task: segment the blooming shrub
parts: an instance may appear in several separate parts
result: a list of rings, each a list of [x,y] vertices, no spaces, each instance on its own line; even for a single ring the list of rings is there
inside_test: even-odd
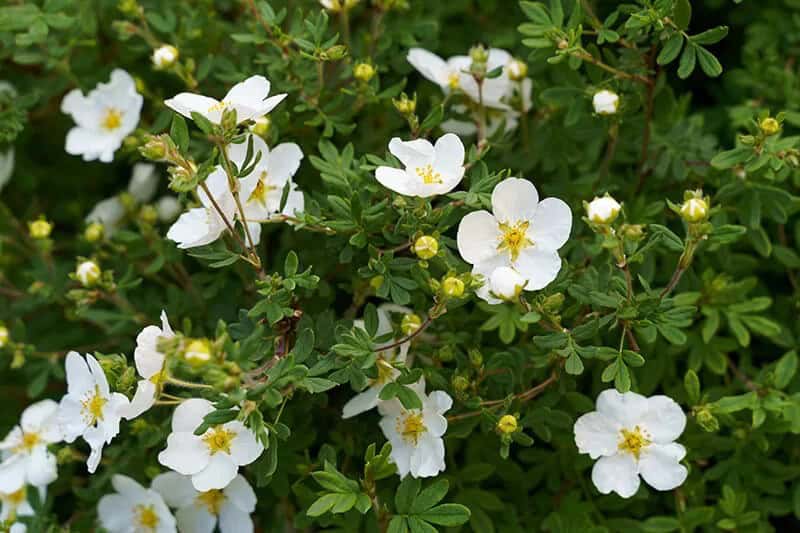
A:
[[[0,381],[6,407],[0,415],[0,530],[144,532],[353,531],[597,532],[792,531],[800,517],[800,378],[797,374],[800,156],[796,0],[633,0],[629,3],[599,1],[403,0],[21,0],[0,6]]]

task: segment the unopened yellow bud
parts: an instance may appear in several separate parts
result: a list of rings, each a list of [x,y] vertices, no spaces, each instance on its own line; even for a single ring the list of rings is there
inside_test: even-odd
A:
[[[709,207],[707,202],[701,195],[686,199],[680,208],[680,215],[687,223],[696,223],[701,222],[707,218],[708,216]]]
[[[39,219],[28,223],[29,231],[30,236],[35,239],[45,239],[49,237],[52,231],[53,225],[44,218]]]
[[[524,80],[527,75],[528,71],[528,67],[526,63],[518,59],[514,58],[506,66],[506,71],[509,78],[513,81],[520,81]]]
[[[771,136],[777,134],[781,128],[780,123],[776,119],[771,117],[768,117],[761,120],[759,126],[762,132],[767,136]]]
[[[152,55],[152,61],[155,68],[159,70],[167,69],[168,68],[175,64],[179,57],[179,52],[176,47],[168,44],[165,44],[155,49]]]
[[[413,251],[418,257],[424,260],[431,259],[438,253],[439,245],[437,240],[431,236],[426,235],[418,238],[413,245]]]
[[[184,359],[188,362],[194,365],[201,365],[210,361],[212,354],[212,347],[211,342],[207,339],[195,338],[197,339],[190,339],[185,348],[183,354]]]
[[[618,216],[622,206],[610,195],[607,194],[602,197],[596,197],[590,202],[585,205],[587,216],[593,224],[604,225],[611,224]]]
[[[376,72],[374,67],[368,63],[360,63],[355,65],[353,72],[354,77],[358,80],[366,83],[370,81],[374,76]]]
[[[271,127],[271,122],[270,118],[266,116],[263,116],[255,119],[254,124],[250,126],[251,132],[257,135],[262,137],[266,136],[269,131]]]
[[[84,287],[90,287],[96,284],[100,279],[102,272],[99,266],[93,261],[87,260],[78,264],[75,272],[75,276]]]
[[[151,225],[155,224],[158,220],[158,212],[154,205],[143,205],[139,212],[139,218],[143,223]]]
[[[420,328],[422,324],[422,320],[418,314],[411,313],[404,315],[404,316],[401,322],[401,330],[406,336],[410,335],[414,333]]]
[[[518,427],[518,422],[516,417],[510,414],[506,414],[499,420],[496,427],[499,432],[504,435],[509,435],[517,431]]]
[[[103,224],[96,222],[91,222],[86,228],[84,232],[84,237],[88,242],[92,243],[100,241],[104,237],[105,231]]]
[[[5,347],[8,343],[10,336],[10,334],[8,328],[2,325],[0,325],[0,348],[1,348]]]
[[[410,100],[405,93],[402,93],[400,97],[392,100],[395,107],[402,115],[411,115],[415,113],[416,107],[416,98]]]
[[[462,296],[464,292],[465,286],[464,282],[460,279],[455,277],[447,277],[442,283],[442,289],[445,295],[457,298]]]
[[[378,275],[376,275],[370,279],[370,286],[375,290],[379,289],[383,284],[385,279],[384,276]]]

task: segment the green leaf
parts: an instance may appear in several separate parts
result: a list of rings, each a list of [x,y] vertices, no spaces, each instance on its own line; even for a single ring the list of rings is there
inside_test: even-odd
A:
[[[686,30],[689,26],[692,14],[692,8],[689,0],[676,0],[675,5],[674,3],[673,19],[677,27],[682,30]]]
[[[565,362],[565,369],[568,374],[575,375],[579,375],[583,372],[584,368],[583,362],[576,352],[572,352]]]
[[[743,163],[749,159],[753,154],[753,149],[750,147],[744,146],[742,147],[738,147],[731,150],[724,151],[718,154],[712,159],[710,163],[714,168],[721,169],[727,169]]]
[[[420,517],[428,522],[438,525],[449,527],[459,526],[467,522],[470,516],[470,512],[468,508],[459,504],[443,504],[432,508],[421,514]]]
[[[185,153],[188,149],[189,143],[189,137],[188,128],[185,119],[180,114],[176,113],[173,116],[170,131],[170,136],[179,148],[181,152]]]
[[[684,38],[680,33],[676,33],[669,39],[665,43],[661,51],[657,57],[657,63],[660,65],[664,65],[668,64],[677,58],[682,48]]]
[[[690,37],[693,42],[700,45],[708,45],[717,43],[727,35],[728,31],[728,26],[719,26],[715,28],[707,30],[699,34]]]
[[[798,362],[798,358],[795,351],[790,351],[781,358],[776,365],[774,375],[775,375],[774,382],[776,388],[781,389],[785,388],[791,381],[797,370]]]
[[[330,493],[324,495],[315,501],[309,508],[306,513],[308,516],[315,517],[320,516],[331,510],[339,501],[339,493]]]
[[[411,514],[419,514],[431,508],[444,498],[449,489],[449,482],[445,479],[439,479],[420,492],[414,501],[410,511]]]
[[[647,533],[666,533],[674,531],[678,531],[681,529],[681,525],[677,518],[666,516],[659,516],[655,517],[651,517],[642,523],[642,529]]]
[[[395,495],[395,506],[398,513],[405,514],[410,513],[413,503],[416,498],[421,486],[420,480],[411,476],[406,476],[401,482]]]
[[[520,6],[526,16],[538,25],[548,26],[552,26],[553,24],[547,11],[541,3],[528,1],[520,1]]]
[[[688,45],[684,47],[679,64],[678,75],[681,79],[687,78],[694,70],[696,62],[696,53],[695,46]]]
[[[723,70],[722,66],[716,57],[710,52],[701,46],[696,46],[697,58],[704,73],[711,77],[716,77],[720,75]]]
[[[687,393],[689,403],[693,405],[698,403],[700,399],[700,383],[699,378],[695,372],[696,371],[689,369],[684,376],[684,387]]]

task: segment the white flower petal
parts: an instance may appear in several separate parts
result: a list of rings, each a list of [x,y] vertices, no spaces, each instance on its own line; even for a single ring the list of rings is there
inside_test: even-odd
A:
[[[526,180],[512,177],[504,180],[496,185],[492,193],[492,203],[493,213],[497,220],[503,223],[514,223],[532,220],[539,201],[538,193],[532,182]]]
[[[136,342],[136,347],[134,351],[134,358],[137,371],[142,378],[149,378],[161,372],[163,368],[165,357],[162,353],[157,350],[158,339],[163,333],[162,329],[156,326],[151,325],[146,327],[137,335]]]
[[[94,380],[87,364],[83,357],[75,351],[71,351],[66,355],[65,368],[68,391],[69,395],[80,396],[89,391],[94,389]]]
[[[98,501],[98,517],[101,525],[107,530],[111,532],[120,532],[128,530],[133,522],[134,518],[129,499],[119,494],[114,493],[105,495]]]
[[[497,220],[492,214],[484,210],[472,212],[464,216],[459,224],[457,235],[457,244],[460,255],[467,262],[474,265],[488,260],[497,256],[497,248],[500,238]]]
[[[167,232],[167,238],[178,244],[178,248],[185,249],[205,245],[215,241],[220,235],[212,232],[209,223],[209,214],[206,208],[195,208],[183,213]]]
[[[196,398],[191,398],[181,403],[174,411],[172,421],[172,432],[186,432],[190,433],[194,432],[201,423],[206,415],[214,410],[213,404],[208,400]]]
[[[617,454],[621,427],[617,421],[608,417],[602,413],[594,411],[580,416],[574,424],[574,439],[580,453],[589,454],[592,459],[596,459],[601,456],[609,456]]]
[[[597,411],[602,413],[618,422],[623,427],[628,428],[632,428],[641,422],[648,410],[648,405],[647,398],[634,392],[620,393],[614,388],[602,391],[596,400]]]
[[[230,450],[230,455],[233,461],[238,465],[246,465],[252,463],[260,456],[264,449],[263,445],[257,440],[254,434],[239,421],[225,423],[223,427],[227,430],[235,432],[236,434],[231,443]]]
[[[264,76],[254,75],[235,85],[231,88],[222,100],[234,105],[242,105],[253,109],[257,109],[268,95],[271,87],[270,83]],[[244,119],[239,116],[240,123]]]
[[[210,514],[204,506],[198,505],[191,506],[182,508],[176,512],[176,517],[180,533],[213,533],[217,521],[215,516]]]
[[[549,250],[558,250],[568,241],[572,224],[572,214],[568,204],[557,198],[547,198],[540,202],[534,214],[528,235],[538,248]]]
[[[647,413],[641,421],[642,426],[646,429],[649,434],[652,441],[659,444],[668,444],[675,440],[682,434],[686,424],[686,415],[679,405],[672,399],[663,395],[657,395],[647,399],[648,409]]]
[[[424,139],[417,139],[409,141],[402,141],[399,137],[395,137],[390,140],[388,147],[390,152],[406,167],[415,167],[431,163],[435,155],[435,148],[430,142]]]
[[[96,359],[90,354],[86,354],[86,362],[91,373],[93,382],[96,389],[102,397],[108,397],[110,393],[109,385],[105,374],[102,368]]]
[[[78,437],[82,435],[86,428],[86,424],[82,417],[82,406],[80,402],[80,396],[75,396],[68,394],[61,399],[57,416],[59,426],[66,442],[71,443]]]
[[[130,420],[139,416],[151,408],[155,402],[157,390],[155,384],[148,379],[137,381],[137,388],[133,397],[127,408],[122,410],[121,414],[125,419]]]
[[[449,69],[447,63],[439,56],[427,50],[420,48],[411,48],[407,55],[407,61],[419,72],[427,79],[439,85],[444,88],[448,87],[448,78]]]
[[[250,118],[254,120],[270,112],[289,95],[286,93],[282,93],[270,97],[263,101],[257,109],[255,114]]]
[[[117,474],[112,476],[111,482],[113,487],[116,492],[131,499],[142,499],[146,498],[147,493],[146,489],[133,479],[124,475]]]
[[[465,149],[461,140],[456,134],[448,133],[437,139],[435,146],[435,153],[434,166],[438,169],[443,169],[450,173],[458,175],[459,181],[464,172],[463,164],[464,166]]]
[[[191,113],[196,112],[210,119],[209,115],[209,111],[220,103],[216,99],[193,93],[183,92],[170,99],[165,100],[164,104],[175,111],[184,116],[191,119]],[[212,120],[213,123],[219,124],[220,117],[216,117],[216,121]]]
[[[202,440],[191,433],[183,432],[172,432],[167,439],[167,447],[159,453],[158,457],[159,463],[179,473],[186,475],[193,475],[203,470],[207,466],[210,461],[210,454],[208,448]]]
[[[342,418],[347,419],[372,409],[378,405],[379,401],[379,393],[383,388],[382,384],[377,386],[372,386],[350,399],[343,407]]]
[[[530,291],[541,290],[555,280],[562,266],[562,262],[560,257],[556,251],[542,250],[534,246],[522,249],[519,256],[513,266],[528,282],[523,290]]]
[[[36,486],[45,486],[56,480],[57,476],[57,465],[55,455],[49,452],[45,446],[36,446],[29,456],[27,468],[27,483]]]
[[[158,184],[158,176],[155,165],[148,163],[136,163],[133,167],[132,176],[128,186],[128,191],[139,203],[147,203],[153,198]]]
[[[230,456],[224,453],[214,453],[203,470],[192,475],[192,482],[195,488],[202,493],[213,489],[223,489],[235,478],[238,468]]]
[[[417,190],[416,184],[410,179],[406,171],[390,167],[380,166],[375,171],[375,176],[378,182],[387,188],[393,191],[406,196],[412,196],[416,194]]]
[[[245,478],[239,473],[224,490],[224,494],[232,504],[242,511],[249,513],[254,512],[257,502],[257,498],[255,492]]]
[[[443,439],[430,436],[422,436],[416,449],[412,452],[410,460],[410,472],[415,478],[436,476],[441,472],[445,470],[445,463],[444,461],[445,451]]]
[[[22,413],[20,421],[20,427],[26,432],[38,432],[47,426],[51,425],[58,409],[58,404],[54,401],[50,399],[46,399],[32,404],[25,409]]]
[[[26,475],[27,459],[19,455],[14,455],[4,460],[0,465],[0,492],[8,494],[14,493],[25,485],[26,481]]]
[[[598,491],[605,495],[613,491],[623,498],[629,498],[637,492],[640,485],[640,479],[638,474],[635,460],[632,454],[622,453],[611,456],[601,457],[595,464],[592,470],[592,480]]]
[[[165,472],[155,477],[151,483],[151,488],[159,493],[169,507],[180,508],[188,506],[192,504],[199,493],[193,486],[190,477],[176,472]]]
[[[644,481],[654,488],[662,491],[671,490],[681,485],[687,479],[688,471],[686,467],[679,463],[687,453],[682,445],[675,443],[669,444],[652,444],[643,449],[639,461],[639,471]]]
[[[244,511],[235,505],[228,504],[221,507],[219,518],[219,527],[220,533],[252,533],[255,529],[249,513]],[[235,483],[235,479],[232,483]]]
[[[304,156],[302,151],[296,143],[281,143],[273,148],[268,157],[268,178],[271,185],[282,188],[289,179],[294,176],[298,169]]]

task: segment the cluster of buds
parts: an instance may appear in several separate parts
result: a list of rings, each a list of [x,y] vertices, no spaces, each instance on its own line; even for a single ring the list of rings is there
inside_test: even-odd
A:
[[[620,99],[618,94],[609,90],[600,90],[593,95],[592,102],[595,113],[599,115],[612,115],[618,112]]]
[[[782,112],[773,117],[766,112],[762,112],[757,119],[752,121],[750,129],[751,133],[739,135],[738,139],[741,144],[747,146],[752,146],[759,154],[763,147],[764,143],[771,137],[778,135],[782,130],[782,126],[786,115]]]

